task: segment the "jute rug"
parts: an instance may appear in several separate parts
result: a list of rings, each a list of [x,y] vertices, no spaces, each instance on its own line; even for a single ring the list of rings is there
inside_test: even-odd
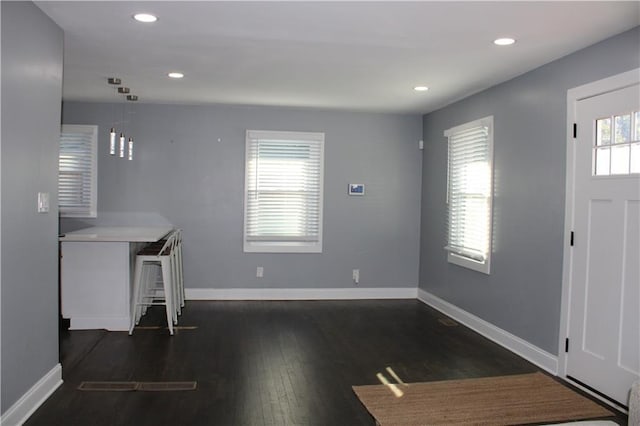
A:
[[[584,419],[605,418],[613,415],[613,413],[541,373],[420,383],[353,386],[353,390],[370,413],[381,426],[438,425],[510,425],[537,424]]]

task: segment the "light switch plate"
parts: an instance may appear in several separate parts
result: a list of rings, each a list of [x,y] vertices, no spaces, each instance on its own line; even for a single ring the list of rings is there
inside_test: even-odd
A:
[[[38,193],[37,204],[37,212],[40,213],[48,213],[50,204],[49,202],[50,198],[50,194],[47,192],[40,192]]]

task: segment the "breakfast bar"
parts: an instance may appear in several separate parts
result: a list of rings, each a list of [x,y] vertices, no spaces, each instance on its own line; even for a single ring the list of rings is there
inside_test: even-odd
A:
[[[158,241],[168,234],[174,228],[166,227],[89,227],[61,235],[59,239],[60,243],[61,263],[60,270],[61,278],[61,309],[62,317],[70,320],[70,330],[88,329],[104,329],[112,331],[128,331],[130,322],[130,305],[135,257],[138,250],[147,243]]]

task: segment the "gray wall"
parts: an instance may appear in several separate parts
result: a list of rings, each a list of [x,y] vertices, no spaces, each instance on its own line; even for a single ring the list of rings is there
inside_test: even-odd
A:
[[[565,193],[566,131],[566,95],[568,89],[615,74],[639,67],[640,28],[636,28],[544,66],[510,81],[424,116],[423,125],[425,148],[423,157],[420,280],[419,287],[553,354],[557,353],[561,297]],[[487,276],[447,263],[444,247],[446,240],[446,183],[447,145],[443,133],[444,129],[489,115],[494,115],[494,237],[491,275]]]
[[[63,32],[31,2],[1,2],[2,95],[1,202],[1,284],[1,411],[5,412],[22,395],[58,363],[58,294],[57,233],[58,229],[57,206],[57,163],[62,81]],[[49,192],[51,196],[51,211],[47,214],[37,214],[36,209],[37,192]]]
[[[417,287],[418,267],[421,158],[417,145],[421,135],[421,117],[417,115],[396,115],[267,107],[158,105],[147,104],[129,105],[127,127],[135,137],[136,150],[133,162],[110,157],[107,151],[109,127],[124,114],[122,105],[68,102],[63,105],[63,122],[69,124],[99,124],[99,159],[98,220],[61,220],[61,231],[66,231],[88,224],[155,223],[169,222],[184,229],[185,249],[185,286],[192,288],[353,288],[351,269],[360,268],[361,287]],[[245,129],[314,131],[325,132],[324,233],[323,254],[244,254],[242,250]],[[349,182],[366,184],[365,197],[349,197],[346,190]],[[256,266],[264,266],[264,278],[256,279]]]

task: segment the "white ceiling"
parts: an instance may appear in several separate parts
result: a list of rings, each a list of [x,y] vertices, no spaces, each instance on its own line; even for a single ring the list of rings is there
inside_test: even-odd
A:
[[[226,2],[36,1],[37,5],[65,31],[64,78],[64,100],[101,101],[118,101],[122,99],[106,81],[107,77],[120,77],[144,103],[212,103],[332,108],[384,112],[425,113],[504,81],[640,24],[640,2],[547,2],[299,2]],[[160,17],[155,24],[139,24],[131,18],[136,12],[150,12]],[[514,46],[498,48],[491,41],[500,36],[511,36],[518,40]],[[171,80],[165,76],[170,71],[182,71],[186,77],[181,80]],[[429,92],[414,92],[415,85],[429,85]]]

